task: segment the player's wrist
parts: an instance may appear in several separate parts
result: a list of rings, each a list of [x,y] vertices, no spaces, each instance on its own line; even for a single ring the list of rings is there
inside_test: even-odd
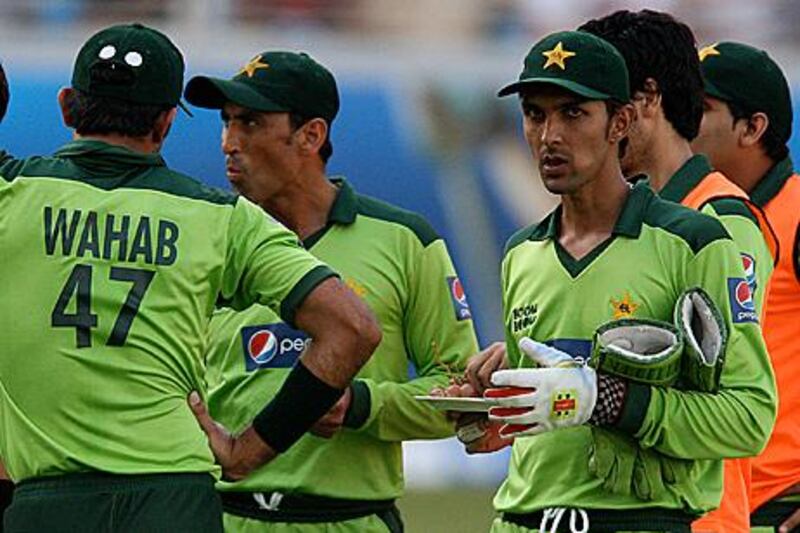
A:
[[[358,380],[354,380],[350,386],[351,396],[350,403],[346,411],[343,422],[343,426],[352,429],[360,429],[367,421],[371,411],[371,393],[369,387],[364,381]]]
[[[314,375],[300,360],[295,366],[274,398],[254,419],[252,425],[254,430],[263,441],[278,454],[284,452],[294,443],[339,400],[344,391],[326,383]]]
[[[597,373],[597,400],[593,411],[588,423],[600,427],[606,427],[618,429],[630,434],[636,434],[642,426],[650,401],[652,392],[651,386],[639,383],[608,374]]]

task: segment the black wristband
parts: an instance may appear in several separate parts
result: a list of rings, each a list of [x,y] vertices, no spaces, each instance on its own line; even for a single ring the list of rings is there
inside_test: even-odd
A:
[[[0,531],[2,531],[2,517],[4,512],[6,508],[10,506],[14,489],[14,483],[9,480],[4,479],[0,479]]]
[[[255,417],[252,424],[255,431],[269,446],[278,452],[284,452],[293,444],[338,401],[345,391],[332,387],[317,377],[299,360],[272,401]]]
[[[349,407],[345,414],[343,422],[343,426],[352,429],[357,429],[362,427],[368,419],[371,411],[371,396],[369,387],[362,381],[354,380],[350,386],[351,392],[351,399]]]

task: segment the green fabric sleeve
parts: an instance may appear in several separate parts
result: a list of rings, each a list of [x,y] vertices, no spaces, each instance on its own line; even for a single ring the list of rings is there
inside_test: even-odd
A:
[[[450,294],[448,278],[456,275],[454,268],[443,240],[438,239],[423,247],[416,240],[414,258],[409,264],[408,285],[408,298],[403,317],[404,342],[410,361],[415,367],[417,377],[404,383],[363,379],[369,390],[370,414],[361,430],[383,441],[402,441],[412,439],[435,439],[454,435],[454,427],[442,413],[414,399],[413,395],[427,395],[434,388],[448,385],[450,377],[462,377],[468,358],[479,351],[471,319],[457,319],[455,306]]]
[[[648,408],[641,426],[635,434],[642,447],[654,449],[669,456],[687,459],[714,459],[757,455],[766,444],[775,420],[777,399],[774,377],[760,327],[755,321],[733,320],[734,306],[729,280],[745,278],[740,256],[732,241],[725,239],[710,243],[688,262],[685,268],[685,287],[699,286],[706,290],[721,311],[730,332],[719,393],[712,394],[653,387]]]
[[[754,259],[755,289],[753,294],[759,316],[763,316],[762,312],[767,285],[774,268],[774,261],[760,229],[753,216],[742,202],[737,200],[725,200],[726,204],[721,202],[708,204],[703,208],[703,212],[710,213],[719,218],[725,228],[731,236],[740,253],[748,255]],[[737,214],[735,210],[728,207],[731,202],[738,203],[742,212]]]
[[[293,318],[295,309],[312,288],[333,273],[329,268],[303,248],[297,236],[246,199],[239,198],[233,209],[229,224],[226,260],[222,277],[221,297],[225,304],[237,310],[242,310],[255,303],[266,305],[287,319]]]
[[[509,364],[509,368],[519,368],[521,361],[521,354],[516,339],[511,330],[512,319],[509,315],[510,311],[506,296],[509,293],[507,268],[510,260],[510,254],[506,254],[501,266],[501,287],[503,302],[503,316],[504,330],[506,345],[506,357]]]

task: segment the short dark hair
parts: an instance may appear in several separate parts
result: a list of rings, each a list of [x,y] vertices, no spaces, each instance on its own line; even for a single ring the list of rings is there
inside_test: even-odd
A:
[[[173,106],[158,104],[143,104],[130,102],[117,98],[93,95],[77,89],[73,89],[72,95],[67,103],[72,119],[72,126],[79,135],[106,134],[117,134],[130,137],[141,137],[150,133],[155,126],[156,121],[160,114],[171,109]],[[122,69],[104,69],[92,74],[98,76],[111,83],[123,81],[119,79],[130,75]]]
[[[328,122],[328,131],[324,143],[320,149],[319,156],[326,165],[333,153],[333,147],[330,138],[330,132],[331,124]],[[311,119],[299,113],[294,112],[290,112],[289,117],[290,125],[293,131],[296,131]]]
[[[779,133],[777,133],[774,125],[771,121],[766,130],[760,139],[760,143],[766,154],[772,161],[777,162],[781,161],[789,156],[789,149]],[[733,118],[733,126],[740,120],[749,121],[753,115],[758,111],[749,110],[733,102],[726,102]]]
[[[668,14],[650,10],[643,10],[636,13],[626,10],[621,10],[604,17],[592,20],[580,26],[579,30],[589,32],[606,40],[616,47],[625,60],[629,73],[629,82],[631,93],[645,90],[645,83],[648,78],[656,80],[662,99],[662,105],[666,119],[683,138],[690,141],[697,136],[703,112],[703,82],[694,34],[688,26]]]
[[[2,121],[5,115],[8,108],[8,104],[10,99],[10,92],[8,83],[6,75],[3,67],[0,62],[0,122]]]

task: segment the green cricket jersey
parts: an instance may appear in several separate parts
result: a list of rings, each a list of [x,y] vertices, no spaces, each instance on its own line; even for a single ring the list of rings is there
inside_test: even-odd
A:
[[[738,251],[722,226],[715,219],[657,197],[645,183],[633,187],[609,239],[578,261],[573,259],[557,242],[560,207],[538,225],[519,231],[509,242],[502,266],[504,317],[511,367],[532,366],[520,353],[516,344],[525,334],[585,360],[590,356],[592,334],[600,324],[621,317],[649,318],[672,322],[673,303],[686,288],[703,287],[723,312],[730,334],[719,394],[705,394],[631,384],[618,428],[599,431],[617,431],[646,451],[694,461],[690,483],[672,485],[653,502],[607,491],[588,468],[592,430],[586,425],[515,439],[508,475],[494,499],[496,509],[520,514],[554,506],[612,509],[660,507],[698,513],[718,506],[722,484],[722,458],[755,455],[765,446],[777,411],[774,379]]]
[[[774,262],[757,220],[744,201],[736,198],[723,198],[710,201],[701,208],[702,212],[718,218],[730,235],[740,252],[747,280],[760,317],[769,280],[774,268]],[[706,155],[697,154],[688,160],[671,178],[659,193],[660,198],[679,203],[713,170]]]
[[[312,253],[335,267],[348,285],[372,308],[383,330],[383,339],[369,362],[360,372],[354,388],[353,421],[330,440],[307,434],[293,448],[239,483],[221,485],[223,490],[256,491],[278,490],[341,498],[374,500],[395,498],[402,494],[403,478],[401,441],[411,439],[435,439],[453,435],[453,426],[442,414],[412,399],[414,395],[427,394],[432,388],[448,384],[449,376],[462,374],[467,358],[478,351],[468,304],[443,241],[422,217],[356,193],[345,180],[336,181],[340,188],[325,228],[305,241]],[[287,327],[275,313],[260,305],[240,313],[220,311],[212,318],[208,377],[210,392],[209,407],[213,416],[234,431],[239,430],[278,389],[305,346],[305,333]],[[409,379],[409,362],[416,368],[417,377]]]
[[[242,309],[256,301],[277,309],[290,322],[296,307],[313,287],[333,272],[303,249],[296,236],[247,200],[208,188],[168,168],[158,154],[143,154],[97,141],[82,140],[67,144],[53,156],[5,160],[0,168],[0,326],[0,454],[13,480],[90,471],[117,473],[217,472],[209,447],[185,400],[191,390],[204,391],[204,338],[210,317],[218,298]]]

